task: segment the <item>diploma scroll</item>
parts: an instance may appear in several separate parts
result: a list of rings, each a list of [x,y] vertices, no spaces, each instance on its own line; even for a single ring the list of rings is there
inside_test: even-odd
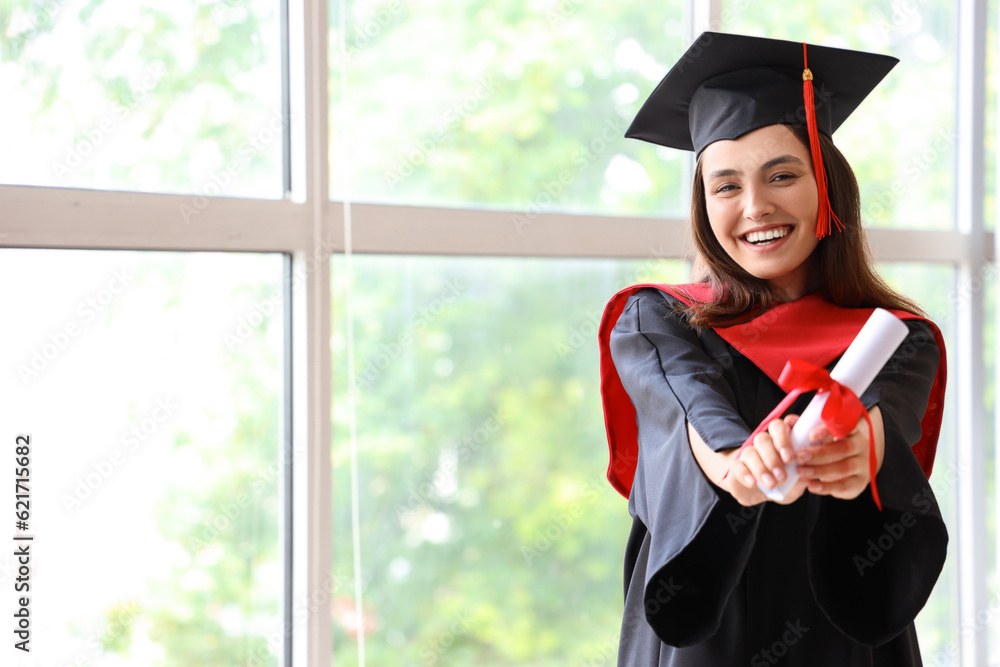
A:
[[[875,310],[830,374],[832,378],[859,396],[865,391],[908,334],[908,328],[902,321],[890,312],[880,308]],[[830,393],[825,392],[816,395],[803,412],[791,431],[792,444],[796,451],[810,445],[809,434],[821,421],[821,412]],[[787,476],[786,481],[769,490],[760,487],[766,496],[773,500],[782,500],[799,478],[795,461],[784,465]]]

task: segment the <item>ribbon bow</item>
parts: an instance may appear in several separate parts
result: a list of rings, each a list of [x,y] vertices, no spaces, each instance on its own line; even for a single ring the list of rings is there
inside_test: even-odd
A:
[[[799,359],[791,359],[786,364],[777,382],[788,394],[759,425],[741,446],[741,450],[751,445],[756,435],[768,427],[771,421],[780,417],[803,392],[816,391],[818,395],[828,391],[829,396],[821,412],[822,421],[836,438],[842,438],[850,434],[862,415],[867,423],[869,431],[869,470],[872,495],[875,502],[881,512],[882,508],[875,481],[877,465],[877,457],[875,449],[873,427],[867,411],[852,390],[833,379],[826,369]]]

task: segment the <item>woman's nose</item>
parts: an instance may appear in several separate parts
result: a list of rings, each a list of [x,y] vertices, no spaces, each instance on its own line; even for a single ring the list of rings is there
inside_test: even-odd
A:
[[[769,214],[774,212],[775,208],[765,188],[761,186],[747,186],[744,190],[744,217],[749,220],[758,220]]]

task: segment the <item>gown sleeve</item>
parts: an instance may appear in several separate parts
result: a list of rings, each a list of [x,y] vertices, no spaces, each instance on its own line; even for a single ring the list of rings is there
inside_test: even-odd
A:
[[[610,337],[611,354],[623,385],[635,407],[638,432],[638,461],[629,506],[650,533],[643,596],[646,620],[663,642],[677,647],[695,644],[712,636],[718,631],[726,602],[741,579],[754,544],[760,513],[749,511],[707,479],[691,452],[687,429],[688,421],[712,450],[739,447],[751,432],[737,412],[733,391],[720,372],[719,362],[705,352],[697,335],[670,306],[665,295],[657,290],[642,290],[630,297]]]
[[[947,551],[947,531],[931,487],[910,448],[921,435],[921,423],[941,354],[926,322],[908,321],[909,335],[861,398],[867,409],[879,405],[884,425],[885,456],[876,480],[885,511],[879,512],[868,489],[851,501],[808,494],[808,565],[814,598],[833,625],[860,643],[875,647],[888,641],[908,626],[926,602],[942,568]]]

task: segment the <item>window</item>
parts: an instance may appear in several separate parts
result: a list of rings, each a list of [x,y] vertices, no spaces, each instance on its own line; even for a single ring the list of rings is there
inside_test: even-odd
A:
[[[44,3],[13,0],[0,55],[0,84],[9,94],[0,112],[0,124],[23,131],[4,133],[0,147],[9,158],[0,165],[0,183],[176,193],[203,196],[281,197],[283,189],[281,167],[285,120],[282,104],[280,2],[270,1],[163,4],[155,2],[56,0]]]
[[[847,122],[835,139],[858,172],[874,251],[888,277],[943,322],[950,347],[949,414],[933,481],[949,523],[952,552],[934,595],[918,621],[926,665],[979,664],[999,660],[993,435],[994,302],[993,203],[995,53],[984,54],[996,7],[984,0],[794,6],[769,2],[675,0],[651,14],[647,5],[594,6],[574,2],[452,7],[421,3],[227,2],[183,4],[15,0],[1,24],[0,79],[10,93],[0,113],[10,131],[0,138],[0,265],[14,322],[3,335],[13,368],[0,384],[22,408],[6,416],[7,434],[29,431],[37,440],[38,620],[36,639],[48,632],[68,664],[96,632],[91,661],[121,656],[148,664],[259,659],[277,665],[377,664],[398,656],[447,664],[613,663],[620,616],[620,562],[628,522],[625,505],[603,480],[606,450],[598,400],[593,322],[607,297],[629,282],[684,279],[690,157],[619,139],[624,126],[670,63],[700,29],[756,33],[894,53],[903,60],[868,106],[889,110],[875,125]],[[41,601],[65,595],[42,578],[42,567],[70,576],[82,602],[46,616]],[[121,560],[65,556],[96,537],[121,545]],[[156,428],[117,466],[108,458],[124,432]],[[263,476],[262,491],[230,518],[231,495]],[[71,516],[62,498],[86,486],[101,483]],[[191,541],[217,519],[222,528],[200,552]],[[121,266],[138,277],[119,293],[110,282]],[[85,323],[77,307],[89,298],[105,309]],[[157,422],[157,407],[177,395],[177,413]],[[31,367],[37,351],[41,369],[25,383],[17,366]],[[109,512],[126,527],[109,534]],[[116,586],[91,585],[119,574]]]
[[[31,656],[42,664],[105,664],[114,657],[126,664],[276,664],[282,643],[268,640],[282,626],[282,502],[284,479],[281,424],[283,343],[282,300],[281,255],[5,249],[0,254],[0,269],[8,312],[20,314],[4,339],[10,363],[0,393],[11,398],[6,426],[31,435],[32,517],[26,532],[35,536],[30,610],[36,615]],[[5,550],[4,573],[17,572],[13,550]],[[14,579],[3,576],[9,593]]]

